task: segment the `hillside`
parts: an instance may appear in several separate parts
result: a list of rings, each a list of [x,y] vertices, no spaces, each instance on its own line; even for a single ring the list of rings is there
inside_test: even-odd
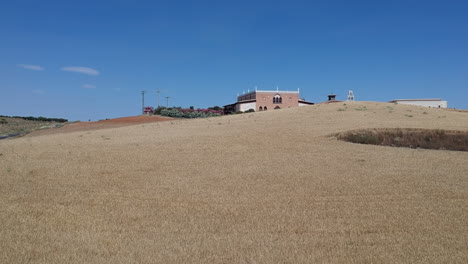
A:
[[[424,128],[468,131],[468,113],[373,102],[346,102],[195,120],[176,120],[115,128],[28,137],[0,141],[0,233],[0,262],[5,263],[348,263],[468,263],[468,152],[401,148],[354,144],[336,140],[331,134],[355,129],[374,128]]]
[[[42,118],[48,121],[38,120],[40,118],[35,118],[29,117],[36,120],[27,120],[28,117],[15,117],[0,116],[0,138],[5,137],[8,135],[22,133],[28,133],[28,132],[40,129],[45,128],[59,127],[63,125],[63,122],[59,122],[48,120],[46,118]]]
[[[28,136],[37,136],[58,134],[65,133],[94,130],[116,128],[126,126],[139,124],[143,124],[155,122],[160,122],[173,120],[173,118],[156,115],[149,116],[145,115],[140,115],[138,116],[133,116],[118,118],[102,120],[98,121],[80,122],[76,122],[68,124],[67,125],[51,129],[33,131],[32,133],[28,134]]]

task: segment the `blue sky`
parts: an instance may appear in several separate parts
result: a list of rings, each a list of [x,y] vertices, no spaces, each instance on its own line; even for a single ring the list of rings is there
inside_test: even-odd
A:
[[[3,1],[0,6],[0,114],[57,117],[73,120],[94,120],[139,114],[141,110],[141,90],[147,90],[146,99],[147,105],[154,106],[156,102],[156,89],[161,89],[161,104],[166,103],[164,96],[170,96],[169,105],[204,107],[235,102],[237,93],[256,87],[262,89],[301,90],[301,95],[311,102],[324,101],[329,92],[338,93],[338,99],[345,99],[348,90],[353,90],[358,101],[386,101],[402,98],[442,98],[448,101],[450,107],[468,109],[468,1],[358,1],[175,1],[65,1]]]

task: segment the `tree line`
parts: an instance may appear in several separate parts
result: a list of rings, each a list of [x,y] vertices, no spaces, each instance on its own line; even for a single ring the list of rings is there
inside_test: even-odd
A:
[[[35,121],[49,122],[53,122],[64,123],[69,121],[67,119],[59,118],[48,118],[40,116],[41,117],[36,117],[30,116],[26,117],[18,116],[8,116],[0,115],[0,117],[5,118],[18,118],[26,120]]]

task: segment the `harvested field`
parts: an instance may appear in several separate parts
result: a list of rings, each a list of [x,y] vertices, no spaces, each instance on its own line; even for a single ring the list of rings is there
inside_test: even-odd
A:
[[[59,128],[48,129],[46,130],[35,131],[27,136],[49,135],[64,133],[93,130],[112,128],[115,128],[132,125],[166,121],[173,120],[173,118],[166,117],[160,116],[148,116],[143,115],[139,116],[135,116],[118,118],[91,122],[79,122],[71,123]]]
[[[337,263],[468,263],[468,152],[385,147],[350,143],[337,140],[328,135],[347,131],[374,128],[408,128],[468,131],[468,113],[372,102],[347,102],[195,120],[176,120],[105,129],[25,137],[0,141],[0,263]]]

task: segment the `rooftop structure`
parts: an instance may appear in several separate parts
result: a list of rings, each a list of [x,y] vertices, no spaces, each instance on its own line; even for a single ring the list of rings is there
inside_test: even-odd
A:
[[[330,95],[326,95],[328,96],[328,100],[320,103],[321,104],[334,103],[341,102],[343,101],[337,100],[336,101],[336,97],[337,95],[335,94],[328,94]]]

